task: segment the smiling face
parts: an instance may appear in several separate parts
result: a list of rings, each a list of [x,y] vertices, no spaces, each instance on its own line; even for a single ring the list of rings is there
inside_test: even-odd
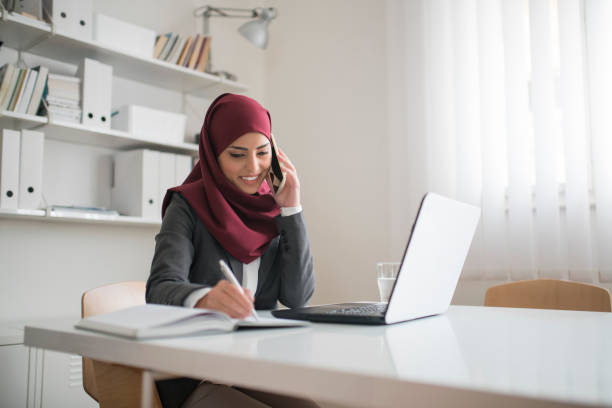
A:
[[[241,191],[248,194],[255,194],[266,177],[271,164],[271,147],[268,139],[262,134],[255,132],[251,132],[243,135],[237,139],[224,150],[217,158],[220,167],[223,173],[229,181]]]

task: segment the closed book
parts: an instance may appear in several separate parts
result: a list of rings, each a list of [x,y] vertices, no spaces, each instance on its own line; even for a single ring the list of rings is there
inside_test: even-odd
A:
[[[72,123],[72,119],[76,120],[80,122],[82,113],[80,109],[59,107],[53,105],[49,105],[47,109],[47,114],[52,121],[63,120],[69,119]]]
[[[47,81],[48,91],[48,95],[50,95],[80,101],[80,94],[81,78],[74,76],[69,76],[49,73]]]
[[[38,76],[34,88],[30,102],[26,111],[27,114],[31,115],[35,115],[38,111],[41,103],[43,92],[45,88],[47,79],[48,72],[48,68],[43,66],[39,66],[32,68],[38,72]]]
[[[13,90],[12,95],[6,110],[13,111],[15,107],[20,95],[23,88],[23,85],[27,77],[28,69],[19,69],[18,77]]]
[[[160,60],[167,60],[172,50],[175,45],[178,38],[178,34],[176,33],[172,33],[167,43],[159,57]]]
[[[199,34],[194,37],[192,42],[190,44],[188,49],[185,54],[184,59],[181,65],[184,67],[188,67],[191,57],[194,51],[194,48],[200,36]]]
[[[28,69],[29,73],[27,78],[26,83],[24,83],[23,91],[20,98],[17,103],[15,108],[15,112],[18,113],[25,114],[29,105],[38,75],[38,71],[32,69]]]
[[[49,105],[51,105],[59,107],[80,109],[80,101],[77,99],[73,99],[50,95],[46,94],[45,99]]]
[[[194,69],[197,63],[199,55],[200,55],[202,45],[204,38],[203,36],[199,35],[198,34],[197,38],[192,55],[191,54],[190,60],[188,66],[189,69]]]
[[[257,320],[250,318],[244,320],[231,318],[223,312],[214,310],[154,304],[143,304],[104,314],[83,318],[75,326],[76,328],[100,332],[132,339],[141,339],[184,336],[189,335],[224,332],[229,332],[243,328],[283,328],[308,326],[309,322],[294,320],[261,317]]]
[[[188,36],[184,46],[182,51],[181,49],[181,55],[180,55],[178,60],[177,60],[176,64],[180,66],[183,66],[186,56],[193,43],[193,38],[192,36]]]
[[[15,67],[11,78],[8,87],[7,92],[1,103],[0,110],[9,110],[10,103],[12,99],[15,92],[16,86],[17,88],[17,83],[20,79],[22,70],[19,68]]]
[[[177,41],[177,45],[175,45],[174,49],[171,56],[167,59],[168,63],[175,65],[179,59],[185,46],[187,38],[183,37],[178,39]]]
[[[159,58],[165,47],[168,40],[169,40],[171,33],[167,33],[165,34],[159,35],[156,40],[156,43],[154,49],[153,58]]]
[[[2,68],[2,77],[0,85],[0,110],[5,109],[5,102],[10,96],[10,92],[14,86],[15,81],[14,78],[14,74],[16,70],[15,66],[11,64],[5,64]]]
[[[213,39],[209,36],[206,36],[202,46],[201,56],[200,54],[199,60],[196,66],[196,70],[200,72],[204,72],[208,61],[209,51],[210,53],[211,39]]]

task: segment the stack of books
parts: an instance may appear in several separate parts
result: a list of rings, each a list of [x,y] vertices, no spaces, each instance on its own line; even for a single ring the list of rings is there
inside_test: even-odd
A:
[[[54,74],[49,74],[44,96],[45,102],[44,110],[51,120],[54,120],[73,123],[81,123],[80,90],[81,79],[77,77]]]
[[[183,37],[175,33],[167,33],[162,35],[157,35],[153,56],[154,58],[201,72],[204,72],[206,67],[210,50],[211,37],[198,34],[194,36]]]
[[[32,68],[19,68],[12,64],[5,64],[0,70],[0,110],[4,110],[24,114],[35,115],[38,111],[46,84],[48,73],[48,68],[40,66]]]

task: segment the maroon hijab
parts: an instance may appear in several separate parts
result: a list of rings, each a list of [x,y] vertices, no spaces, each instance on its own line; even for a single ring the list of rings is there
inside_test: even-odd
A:
[[[250,263],[265,252],[270,242],[278,233],[273,219],[280,211],[266,182],[262,183],[258,193],[252,195],[242,192],[226,178],[217,162],[217,156],[239,137],[250,132],[257,132],[263,134],[270,140],[271,128],[270,114],[256,101],[245,96],[227,93],[220,96],[214,100],[207,111],[200,135],[199,146],[199,160],[182,185],[168,190],[162,204],[162,218],[170,201],[171,192],[180,192],[195,211],[213,237],[217,240],[226,251],[243,263]]]

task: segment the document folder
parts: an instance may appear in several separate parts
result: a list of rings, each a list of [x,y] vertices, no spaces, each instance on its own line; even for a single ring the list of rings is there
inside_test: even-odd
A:
[[[87,41],[92,40],[92,0],[43,0],[43,5],[44,13],[52,22],[57,33],[69,37]]]
[[[149,219],[160,219],[159,184],[159,152],[144,149],[117,153],[114,157],[114,185],[111,191],[111,208],[118,210],[121,214]]]
[[[19,160],[19,182],[18,205],[19,209],[37,209],[41,207],[42,191],[42,176],[43,156],[44,134],[41,132],[23,129],[21,132],[21,142]]]
[[[176,177],[175,182],[175,186],[181,185],[190,173],[192,169],[192,160],[191,156],[183,155],[176,155],[176,162],[175,160],[176,165],[175,176]]]
[[[111,111],[112,81],[112,66],[104,64],[92,59],[85,58],[79,68],[79,75],[82,81],[82,124],[87,126],[100,127],[110,129],[111,125],[110,115]]]
[[[19,171],[20,141],[21,135],[19,131],[3,129],[0,138],[0,208],[5,209],[18,209],[19,176]]]
[[[158,203],[162,203],[166,193],[167,189],[171,188],[177,185],[176,182],[176,177],[175,173],[176,169],[176,155],[172,153],[163,152],[159,152],[159,184]]]

